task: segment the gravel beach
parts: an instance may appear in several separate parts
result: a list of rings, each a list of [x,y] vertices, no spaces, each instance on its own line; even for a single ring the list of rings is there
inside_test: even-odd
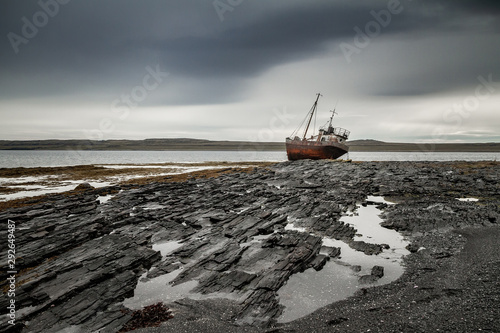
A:
[[[4,224],[14,223],[16,252],[15,271],[15,326],[8,323],[8,315],[0,324],[0,330],[10,332],[117,332],[131,326],[138,332],[362,332],[473,332],[477,331],[500,332],[500,208],[499,162],[358,162],[325,160],[286,162],[253,168],[224,170],[177,179],[151,177],[146,181],[96,188],[82,184],[75,191],[50,195],[1,208],[0,218]],[[302,272],[321,272],[341,264],[347,267],[356,284],[351,296],[321,307],[311,313],[291,321],[281,321],[285,307],[280,296],[284,286]],[[359,240],[359,231],[344,218],[358,213],[366,205],[379,209],[383,227],[398,232],[409,244],[402,262],[404,273],[392,282],[384,282],[390,273],[388,265],[374,265],[359,267],[345,262],[346,248],[325,244],[325,239],[343,243],[347,248],[368,258],[382,257],[394,250],[387,244]],[[129,325],[134,313],[158,301],[165,303],[150,309],[169,309],[163,320],[157,321],[144,315],[143,323]],[[9,275],[4,272],[1,280],[4,294],[0,304],[1,314],[9,314]],[[7,240],[8,230],[3,227],[0,237]],[[383,197],[386,202],[372,202],[372,197]],[[175,299],[162,293],[180,293]],[[7,253],[7,242],[2,242],[2,252]]]

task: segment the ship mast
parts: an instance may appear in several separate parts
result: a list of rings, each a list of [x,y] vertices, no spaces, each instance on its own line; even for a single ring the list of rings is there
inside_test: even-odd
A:
[[[315,111],[316,110],[318,101],[320,96],[323,96],[319,93],[317,93],[317,97],[316,100],[313,105],[311,109],[310,114],[311,114],[307,125],[303,136],[303,139],[304,141],[307,135],[307,132],[308,130],[312,119]]]
[[[330,118],[328,129],[329,132],[332,127],[332,121],[335,114],[339,114],[336,112],[336,108],[334,108],[333,112],[332,110],[330,111],[332,114]]]

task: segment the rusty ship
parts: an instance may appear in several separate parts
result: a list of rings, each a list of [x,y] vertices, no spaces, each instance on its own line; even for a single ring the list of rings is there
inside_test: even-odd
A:
[[[314,116],[317,111],[318,100],[322,95],[318,93],[315,101],[313,105],[300,126],[294,132],[290,137],[286,138],[286,145],[287,155],[289,160],[311,159],[336,159],[348,153],[349,148],[345,143],[348,139],[350,133],[348,130],[338,127],[332,127],[333,116],[338,113],[334,109],[330,118],[326,125],[320,128],[318,135],[313,135],[308,138],[307,134]],[[307,119],[307,123],[302,137],[297,136],[298,132]]]

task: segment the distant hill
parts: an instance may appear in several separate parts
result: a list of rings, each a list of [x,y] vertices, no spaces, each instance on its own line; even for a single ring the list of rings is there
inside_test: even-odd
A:
[[[374,140],[370,139],[361,139],[363,140],[358,140],[348,141],[348,142],[351,146],[352,144],[357,145],[367,145],[365,146],[374,145],[379,145],[386,144],[385,142],[381,141]]]
[[[377,151],[400,152],[500,152],[500,143],[420,143],[403,143],[385,142],[373,140],[356,140],[347,142],[352,152],[361,151]]]
[[[180,138],[169,139],[153,138],[155,139],[135,140],[104,140],[100,141],[82,140],[18,140],[14,141],[0,140],[0,150],[144,150],[148,151],[189,150],[211,150],[215,151],[220,150],[285,150],[285,143],[269,142],[222,141],[213,141],[200,139]]]
[[[215,151],[220,150],[249,151],[253,150],[264,151],[285,151],[285,142],[257,142],[235,141],[214,141],[201,139],[183,138],[174,138],[170,139],[160,138],[153,138],[142,140],[105,140],[101,141],[79,140],[18,140],[14,141],[0,140],[0,150],[147,150],[151,151],[194,150],[210,150]],[[347,141],[351,152],[389,151],[390,152],[419,152],[423,151],[436,152],[500,152],[500,143],[468,143],[424,144],[402,143],[385,142],[373,140],[353,140],[355,141]]]

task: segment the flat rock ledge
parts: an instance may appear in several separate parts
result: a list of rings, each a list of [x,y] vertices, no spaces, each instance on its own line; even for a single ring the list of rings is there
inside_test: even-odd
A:
[[[12,326],[5,320],[0,323],[0,332],[118,332],[131,318],[131,312],[122,302],[132,296],[141,276],[147,273],[142,282],[176,271],[180,272],[172,282],[173,286],[196,280],[192,297],[167,302],[173,317],[156,328],[142,328],[135,332],[299,332],[303,331],[332,332],[361,329],[375,331],[421,331],[440,323],[428,312],[452,308],[451,304],[469,299],[468,308],[478,305],[487,312],[470,311],[446,317],[448,327],[465,332],[472,328],[499,329],[499,323],[488,318],[499,318],[500,300],[498,246],[490,237],[498,234],[500,191],[499,164],[494,162],[381,162],[298,161],[280,163],[268,168],[257,168],[250,172],[225,174],[217,178],[197,179],[174,183],[154,183],[138,186],[129,185],[102,189],[95,189],[84,185],[74,193],[47,196],[47,201],[35,205],[1,211],[0,220],[6,224],[8,219],[16,222],[16,325]],[[390,285],[362,289],[355,297],[325,307],[308,316],[286,324],[278,324],[277,319],[283,311],[276,293],[293,274],[312,268],[320,271],[327,261],[342,256],[340,249],[321,246],[324,237],[345,241],[354,249],[369,255],[378,255],[387,245],[354,241],[357,230],[340,221],[341,217],[367,201],[369,195],[383,196],[397,204],[380,206],[385,227],[397,230],[411,239],[410,254],[405,259],[406,273]],[[170,241],[181,242],[181,247],[165,254],[153,250],[153,245]],[[361,281],[371,283],[384,275],[384,267],[374,266],[370,275],[360,276]],[[0,303],[1,316],[6,318],[9,299],[2,296]],[[99,196],[111,192],[118,192],[111,200],[100,205]],[[9,287],[6,273],[2,273],[2,288],[5,294]],[[478,202],[456,200],[465,197],[479,198]],[[479,276],[482,282],[471,287],[473,279]],[[7,239],[7,228],[3,228],[0,237]],[[7,252],[7,242],[2,242],[2,254]],[[479,259],[470,259],[478,253],[487,253]],[[404,315],[422,318],[404,320]]]

